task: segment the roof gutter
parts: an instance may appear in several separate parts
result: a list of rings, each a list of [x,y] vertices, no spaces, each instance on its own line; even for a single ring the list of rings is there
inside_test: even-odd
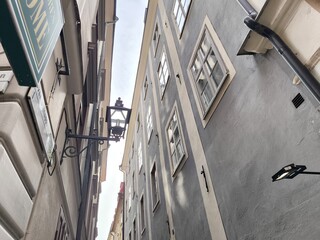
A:
[[[281,37],[269,28],[263,25],[258,23],[249,17],[244,18],[244,23],[253,31],[266,38],[271,42],[273,46],[285,60],[292,69],[298,76],[302,81],[307,88],[320,104],[320,84],[316,78],[312,75],[305,65],[301,63],[301,62],[284,41],[280,38]]]

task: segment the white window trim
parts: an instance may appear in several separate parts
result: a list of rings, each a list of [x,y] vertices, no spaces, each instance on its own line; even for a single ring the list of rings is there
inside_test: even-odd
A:
[[[180,116],[177,105],[177,103],[175,102],[168,119],[165,130],[166,140],[168,151],[168,156],[169,158],[171,171],[172,177],[175,177],[178,172],[182,169],[188,157],[187,149],[185,143],[185,138],[182,130]],[[167,131],[169,127],[171,120],[175,112],[176,114],[179,130],[180,135],[184,152],[176,166],[173,166],[173,161],[171,155],[170,146],[169,142],[170,140],[168,137]]]
[[[236,73],[235,69],[229,57],[211,23],[207,15],[204,21],[198,38],[193,51],[192,56],[189,63],[188,70],[188,75],[191,80],[191,85],[194,95],[196,98],[196,103],[199,114],[201,117],[203,127],[205,128],[217,107],[227,89],[234,77]],[[203,111],[202,103],[200,101],[198,93],[191,70],[192,65],[198,49],[198,47],[202,39],[205,29],[209,33],[212,39],[217,52],[215,52],[217,57],[223,64],[227,72],[227,76],[224,80],[224,83],[220,85],[219,89],[218,89],[215,97],[210,106],[206,112]]]

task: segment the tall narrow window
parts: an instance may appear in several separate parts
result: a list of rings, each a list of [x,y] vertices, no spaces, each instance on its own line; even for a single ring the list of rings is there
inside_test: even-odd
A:
[[[141,231],[141,235],[144,231],[145,227],[145,215],[144,217],[145,211],[144,201],[144,197],[142,194],[140,201],[140,219]]]
[[[147,77],[146,77],[144,82],[143,89],[144,98],[145,100],[147,95],[148,89],[148,85],[149,85]]]
[[[169,146],[171,161],[173,172],[175,172],[182,160],[185,154],[184,144],[183,141],[180,128],[180,125],[176,109],[174,109],[173,113],[169,121],[167,130],[167,134],[169,145]]]
[[[146,117],[147,133],[147,137],[148,141],[149,141],[152,131],[153,127],[153,124],[151,112],[151,104],[149,104]]]
[[[170,76],[169,68],[168,67],[168,63],[165,52],[163,52],[161,58],[158,69],[158,75],[160,88],[161,96],[162,96],[164,92],[168,81]]]
[[[151,170],[151,191],[152,195],[153,211],[155,210],[158,204],[160,199],[159,196],[158,177],[157,171],[156,167],[156,164],[155,161]]]
[[[54,240],[64,240],[68,239],[69,235],[69,230],[65,217],[64,212],[62,208],[60,208],[60,212],[57,224],[56,229]]]
[[[175,0],[173,11],[174,18],[180,33],[182,32],[186,19],[191,0]]]
[[[153,44],[154,54],[156,54],[158,48],[160,36],[160,31],[158,23],[156,23],[155,26],[153,36]]]
[[[132,197],[131,193],[132,195],[131,191],[131,187],[129,187],[128,190],[128,211],[132,210],[131,209],[131,204]]]
[[[139,173],[141,169],[143,164],[142,153],[142,145],[140,141],[138,151],[138,163],[139,167],[138,165],[139,169]]]
[[[137,232],[137,228],[136,219],[134,219],[133,224],[133,240],[137,240],[138,239]]]
[[[132,188],[133,190],[132,197],[133,199],[136,193],[135,184],[135,174],[133,171],[132,178]]]
[[[208,110],[212,104],[215,98],[228,74],[226,69],[209,33],[206,29],[203,33],[201,40],[197,47],[196,53],[192,62],[191,67],[191,71],[194,83],[195,83],[198,97],[201,103],[203,114],[206,114]]]

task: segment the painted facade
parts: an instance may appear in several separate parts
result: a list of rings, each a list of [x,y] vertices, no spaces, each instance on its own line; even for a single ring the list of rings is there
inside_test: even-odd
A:
[[[132,114],[127,136],[122,168],[125,172],[124,225],[124,239],[316,239],[319,234],[317,223],[320,219],[317,209],[317,203],[320,198],[317,176],[299,176],[294,179],[272,183],[271,177],[282,167],[291,163],[303,164],[313,171],[320,170],[317,160],[320,153],[320,135],[319,96],[313,93],[319,91],[320,33],[317,24],[320,16],[319,7],[316,1],[206,1],[159,0],[149,2],[132,106]],[[249,4],[256,14],[252,19],[275,32],[314,78],[313,89],[309,87],[307,79],[296,77],[297,69],[292,69],[284,59],[282,49],[277,50],[266,38],[249,29],[243,22],[248,15],[243,2]],[[301,104],[294,105],[297,94],[302,96]]]
[[[63,27],[48,57],[48,63],[44,67],[38,87],[19,86],[17,82],[23,81],[24,69],[17,68],[24,57],[9,55],[10,40],[18,50],[24,43],[17,39],[6,39],[12,35],[3,34],[14,20],[2,21],[4,16],[9,16],[8,12],[1,14],[1,43],[0,58],[0,166],[1,189],[0,204],[0,239],[5,240],[22,239],[26,240],[63,239],[70,239],[84,240],[95,239],[98,233],[96,226],[97,220],[97,210],[99,202],[100,184],[106,177],[107,142],[100,146],[95,143],[90,143],[91,147],[76,157],[68,157],[63,152],[64,146],[75,146],[78,151],[87,145],[87,140],[70,139],[66,142],[66,130],[71,129],[72,133],[88,135],[93,134],[107,135],[105,123],[106,109],[110,102],[110,90],[114,28],[116,20],[114,0],[89,1],[82,0],[76,1],[62,1],[26,1],[25,6],[31,11],[29,23],[34,29],[39,52],[44,45],[45,36],[53,25],[52,19],[48,19],[56,10],[53,5],[61,7],[63,18],[54,20],[63,22]],[[2,5],[9,5],[9,1],[2,1]],[[8,26],[3,25],[6,21]]]

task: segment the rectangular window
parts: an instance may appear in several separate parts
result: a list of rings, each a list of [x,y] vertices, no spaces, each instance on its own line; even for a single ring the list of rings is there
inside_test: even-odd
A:
[[[170,77],[169,66],[168,68],[168,63],[165,52],[163,51],[159,65],[158,70],[159,85],[160,87],[161,96],[163,96],[167,83]]]
[[[149,142],[149,140],[152,132],[153,126],[153,124],[151,112],[151,104],[149,104],[147,113],[146,117],[147,133],[147,138]]]
[[[134,219],[133,224],[133,240],[137,240],[138,239],[137,232],[137,228],[136,219]]]
[[[146,76],[143,87],[144,101],[146,98],[148,90],[148,84],[149,86],[148,81],[147,77]]]
[[[141,169],[143,164],[142,153],[142,145],[140,141],[138,151],[138,159],[139,171],[139,173]]]
[[[131,191],[131,187],[129,187],[128,190],[128,210],[130,213],[131,207],[132,196],[131,193],[132,195]]]
[[[132,188],[133,190],[132,197],[133,199],[136,193],[135,184],[135,174],[133,171],[132,178]]]
[[[169,121],[167,129],[167,135],[169,144],[169,148],[173,172],[175,172],[182,160],[185,154],[184,144],[183,139],[181,134],[180,125],[176,109],[174,109],[173,113]]]
[[[198,97],[201,104],[201,107],[204,115],[206,114],[213,102],[225,80],[228,74],[226,69],[209,33],[206,29],[203,33],[201,40],[197,47],[195,55],[191,64],[191,70],[193,81],[196,87]]]
[[[160,36],[160,31],[158,23],[156,23],[155,26],[153,36],[152,42],[154,51],[154,54],[156,54],[158,48]]]
[[[158,178],[158,176],[156,166],[156,164],[155,161],[151,170],[151,190],[152,196],[153,210],[154,212],[158,204],[160,199],[159,196]]]
[[[69,230],[65,217],[64,212],[62,208],[60,208],[60,212],[56,229],[54,240],[67,240],[69,236]]]
[[[175,0],[173,11],[173,13],[175,21],[180,33],[181,33],[185,24],[186,19],[189,7],[190,7],[191,0]]]
[[[144,213],[145,215],[144,199],[143,194],[140,200],[140,219],[141,231],[141,235],[144,231],[145,227],[145,217]]]

